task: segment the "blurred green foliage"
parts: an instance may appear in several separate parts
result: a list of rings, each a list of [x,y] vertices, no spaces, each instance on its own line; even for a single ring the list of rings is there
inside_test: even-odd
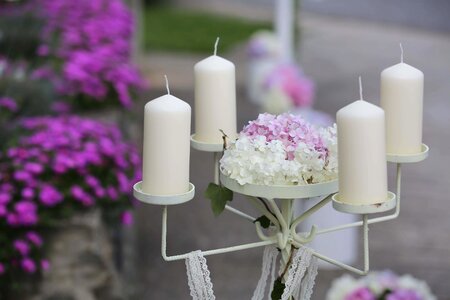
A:
[[[30,14],[25,14],[21,15],[2,15],[0,18],[0,54],[10,59],[27,59],[33,61],[36,57],[36,52],[40,42],[40,36],[42,28],[42,22]]]
[[[249,38],[251,34],[258,30],[270,28],[270,23],[262,22],[250,21],[238,18],[216,15],[208,13],[182,10],[178,10],[168,7],[146,7],[144,15],[143,25],[144,47],[147,50],[159,50],[180,51],[202,53],[212,53],[216,38],[220,36],[219,53],[226,51],[238,43],[244,41]]]

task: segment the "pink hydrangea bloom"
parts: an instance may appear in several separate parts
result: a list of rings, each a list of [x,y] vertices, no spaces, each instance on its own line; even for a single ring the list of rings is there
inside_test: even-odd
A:
[[[245,126],[241,133],[249,137],[265,136],[267,142],[274,140],[278,140],[282,142],[288,154],[287,158],[292,161],[293,157],[293,154],[299,143],[305,143],[313,149],[322,153],[323,157],[327,155],[327,150],[324,146],[324,143],[318,131],[311,124],[307,122],[300,116],[287,113],[279,115],[273,115],[266,113],[259,115],[257,119],[249,122],[249,125]]]

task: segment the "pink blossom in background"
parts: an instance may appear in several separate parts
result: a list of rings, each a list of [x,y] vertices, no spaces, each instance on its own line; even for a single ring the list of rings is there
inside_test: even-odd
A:
[[[48,260],[44,259],[43,260],[42,259],[40,263],[41,265],[41,269],[44,271],[48,271],[50,268],[50,264]]]
[[[127,210],[132,206],[131,197],[131,186],[141,179],[141,163],[139,154],[135,146],[125,141],[119,129],[114,125],[72,115],[66,115],[58,117],[35,117],[22,119],[18,125],[22,135],[0,154],[0,222],[5,230],[20,232],[19,236],[2,246],[16,254],[10,260],[1,258],[7,272],[19,269],[30,274],[47,268],[49,263],[40,257],[45,241],[38,231],[41,226],[46,226],[48,221],[57,221],[62,217],[61,212],[68,207],[70,211],[82,211],[96,204],[103,209],[107,215],[115,216],[114,222],[121,221],[125,225],[132,223],[132,215]],[[17,255],[21,255],[24,259],[12,261]],[[108,215],[108,210],[115,212]]]
[[[366,287],[362,287],[362,288],[357,289],[350,294],[345,297],[345,300],[377,300],[376,296],[367,288]]]
[[[21,260],[21,265],[24,271],[28,273],[35,273],[37,268],[36,269],[36,264],[32,259],[27,257]]]
[[[24,256],[28,255],[30,251],[30,247],[28,243],[26,241],[22,240],[15,240],[13,244],[15,249],[23,256]]]
[[[122,213],[121,220],[122,224],[123,224],[127,226],[131,226],[133,223],[134,219],[131,211],[126,211]]]
[[[9,97],[0,97],[0,108],[2,107],[12,112],[16,112],[18,109],[17,103],[16,102],[13,98]]]
[[[35,245],[35,246],[40,247],[43,245],[43,241],[41,236],[37,233],[33,231],[30,231],[26,233],[26,238]]]
[[[117,97],[121,105],[128,108],[132,103],[130,92],[136,89],[140,89],[145,86],[144,82],[136,68],[131,64],[131,39],[133,35],[134,20],[130,11],[124,2],[120,0],[83,0],[75,1],[53,0],[37,0],[37,4],[46,23],[43,34],[45,42],[38,48],[38,53],[42,55],[52,54],[63,60],[60,72],[62,76],[62,80],[58,86],[58,90],[62,95],[69,96],[86,95],[96,101],[103,102],[109,99],[111,88]],[[59,37],[59,41],[54,48],[49,47],[53,40],[55,35]]]
[[[5,267],[3,263],[0,263],[0,275],[4,274],[5,272]]]
[[[295,107],[308,107],[312,105],[314,98],[315,87],[313,81],[306,77],[298,66],[294,64],[283,64],[274,68],[268,75],[264,81],[263,88],[267,91],[273,88],[279,88],[284,92],[292,102]]]

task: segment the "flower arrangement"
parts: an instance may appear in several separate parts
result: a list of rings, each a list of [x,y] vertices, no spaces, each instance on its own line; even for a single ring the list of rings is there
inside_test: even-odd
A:
[[[224,155],[220,162],[221,169],[223,173],[243,185],[247,183],[265,185],[305,185],[329,181],[337,179],[337,146],[336,127],[317,128],[298,116],[286,113],[277,116],[266,113],[259,115],[257,119],[249,122],[240,133],[238,139],[230,143],[229,147],[225,150]]]
[[[435,300],[436,298],[431,292],[427,284],[423,281],[417,279],[409,275],[399,276],[390,271],[385,271],[381,272],[371,272],[368,276],[356,279],[349,275],[345,275],[335,280],[327,294],[326,300]]]
[[[279,42],[277,37],[272,31],[262,30],[254,33],[251,37],[248,43],[247,48],[247,53],[248,57],[252,60],[262,59],[279,58],[281,51]]]
[[[98,107],[100,103],[107,104],[112,99],[118,99],[118,103],[127,108],[131,106],[132,102],[130,93],[144,85],[139,73],[131,63],[131,38],[133,34],[133,21],[132,14],[121,0],[87,0],[75,1],[53,0],[38,0],[36,4],[45,22],[42,34],[42,44],[37,48],[38,55],[44,58],[58,58],[53,65],[56,72],[61,79],[56,88],[61,95],[73,99],[76,106],[83,106]]]
[[[132,185],[140,176],[140,158],[134,146],[124,141],[117,127],[96,121],[68,115],[63,117],[42,117],[26,118],[21,121],[17,129],[21,134],[17,140],[10,141],[6,150],[0,153],[0,228],[2,235],[0,242],[0,282],[9,282],[21,274],[36,274],[40,271],[48,269],[49,265],[42,255],[44,240],[38,232],[43,229],[71,216],[75,213],[94,207],[101,208],[104,216],[110,221],[121,220],[128,225],[131,221],[129,210],[131,206],[130,195]]]
[[[295,64],[279,64],[267,73],[262,83],[261,92],[262,101],[264,110],[271,113],[278,114],[290,110],[294,108],[309,107],[312,105],[314,97],[314,85],[312,81],[304,75],[300,68]]]

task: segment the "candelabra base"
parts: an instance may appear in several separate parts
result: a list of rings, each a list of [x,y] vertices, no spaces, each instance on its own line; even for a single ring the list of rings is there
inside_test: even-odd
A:
[[[136,199],[140,201],[148,204],[159,205],[174,205],[184,203],[189,201],[193,199],[195,195],[195,186],[191,183],[189,183],[189,190],[185,193],[169,195],[153,195],[142,192],[142,180],[133,186],[133,194]]]
[[[241,185],[236,180],[232,179],[221,172],[220,177],[220,182],[229,189],[237,193],[249,196],[276,199],[302,199],[332,194],[338,191],[338,180],[334,180],[316,184],[284,186],[280,185],[265,185],[247,184]]]
[[[333,208],[341,212],[355,214],[369,214],[385,212],[395,208],[396,206],[396,196],[393,192],[388,192],[387,199],[385,202],[373,204],[352,204],[346,203],[339,201],[339,194],[334,194],[332,197],[333,204]]]

